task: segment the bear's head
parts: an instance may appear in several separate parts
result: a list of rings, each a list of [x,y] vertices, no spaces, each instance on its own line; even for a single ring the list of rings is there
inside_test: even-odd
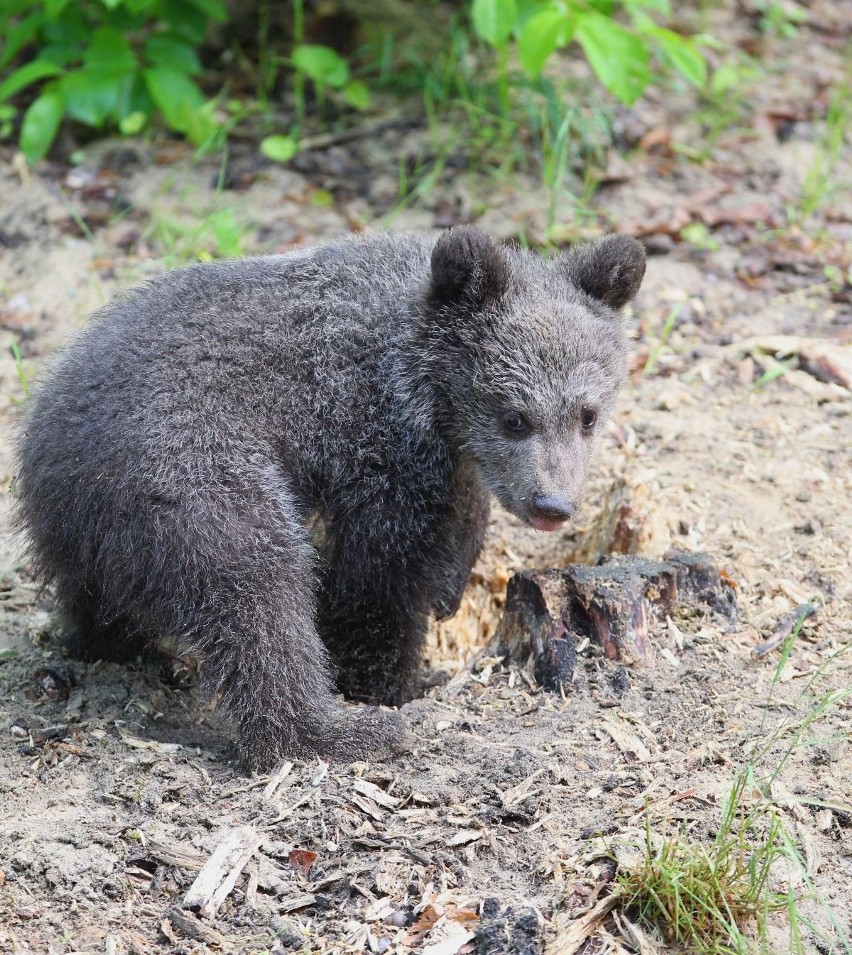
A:
[[[432,251],[430,280],[415,324],[422,396],[428,390],[429,416],[458,452],[474,459],[487,485],[507,509],[535,528],[553,531],[572,516],[581,496],[592,454],[626,373],[627,340],[619,309],[636,295],[645,272],[644,248],[632,238],[614,234],[547,260],[518,248],[498,247],[488,236],[472,228],[457,228],[440,235]]]

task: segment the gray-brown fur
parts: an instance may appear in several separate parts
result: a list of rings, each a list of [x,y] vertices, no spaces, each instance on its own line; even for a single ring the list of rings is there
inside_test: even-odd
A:
[[[19,445],[19,510],[39,573],[52,582],[78,651],[90,657],[127,658],[165,637],[200,655],[205,684],[231,713],[245,766],[266,769],[279,757],[315,754],[337,759],[388,755],[404,743],[405,722],[398,714],[373,708],[347,709],[335,698],[335,685],[354,700],[398,704],[410,697],[430,614],[446,617],[456,610],[485,529],[491,492],[523,520],[534,520],[539,501],[577,501],[595,440],[625,372],[625,336],[614,310],[636,293],[645,267],[641,246],[620,236],[548,261],[517,249],[500,249],[475,229],[456,229],[441,236],[389,234],[342,240],[293,254],[201,265],[161,276],[103,308],[54,363],[31,404]],[[527,415],[530,435],[506,434],[503,415],[509,410]],[[583,433],[578,416],[589,406],[599,411],[594,433]]]

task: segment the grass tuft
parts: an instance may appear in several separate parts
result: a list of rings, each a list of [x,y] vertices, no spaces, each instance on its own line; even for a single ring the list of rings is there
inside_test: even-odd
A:
[[[721,829],[711,845],[707,848],[685,838],[665,838],[655,846],[647,817],[645,857],[636,870],[620,874],[623,909],[644,928],[659,929],[667,941],[679,944],[698,955],[744,955],[753,951],[752,937],[764,938],[769,913],[789,910],[790,904],[787,893],[771,891],[769,883],[775,862],[786,855],[781,820],[769,804],[763,803],[739,825],[735,824],[749,785],[749,774],[741,774],[728,801]]]
[[[645,838],[642,860],[623,867],[618,875],[620,908],[643,928],[659,931],[665,939],[696,955],[749,955],[774,951],[767,934],[769,915],[783,912],[787,924],[790,954],[806,955],[805,935],[819,939],[824,951],[852,955],[852,943],[839,917],[818,893],[795,838],[788,832],[772,791],[784,766],[818,722],[832,714],[852,695],[852,689],[829,690],[815,697],[815,682],[845,658],[852,644],[844,644],[817,669],[791,708],[791,714],[768,733],[765,722],[772,699],[811,606],[801,607],[798,620],[781,647],[763,714],[750,754],[737,774],[722,808],[720,824],[713,840],[706,847],[683,835],[663,838],[652,833],[650,815],[646,815]],[[831,928],[819,927],[805,915],[800,904],[807,899],[817,904]],[[808,701],[805,715],[794,716],[799,703]],[[760,769],[774,752],[770,771]]]

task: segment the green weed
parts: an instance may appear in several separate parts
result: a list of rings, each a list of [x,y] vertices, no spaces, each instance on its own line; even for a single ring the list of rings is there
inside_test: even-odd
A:
[[[766,720],[776,689],[811,606],[805,606],[781,648],[755,742],[723,805],[720,824],[712,843],[705,847],[683,835],[661,840],[653,836],[647,815],[644,857],[639,865],[619,874],[619,905],[643,927],[660,931],[665,939],[699,955],[746,955],[768,951],[768,919],[773,912],[787,915],[790,953],[805,955],[804,930],[820,939],[822,950],[852,955],[852,944],[837,914],[820,899],[801,854],[773,800],[772,787],[790,757],[813,728],[852,695],[852,689],[830,690],[811,698],[818,679],[827,675],[851,646],[843,645],[814,673],[789,710],[793,715],[806,705],[804,717],[787,716],[767,735]],[[816,903],[830,922],[835,938],[829,941],[804,913],[801,904],[806,898]],[[769,772],[760,771],[764,762],[779,745],[781,750]],[[805,893],[794,890],[796,884],[804,885]],[[786,874],[786,887],[776,887]]]
[[[646,856],[639,868],[623,876],[620,881],[623,908],[644,928],[661,928],[666,941],[676,943],[699,955],[746,955],[754,950],[745,927],[755,922],[758,937],[765,935],[767,915],[789,908],[786,894],[770,891],[769,882],[774,864],[780,852],[782,822],[770,806],[746,826],[736,826],[737,809],[746,793],[746,779],[738,779],[727,805],[720,832],[708,849],[684,837],[667,838],[655,849],[651,831],[650,817],[646,817]],[[760,837],[753,839],[759,825]]]
[[[686,303],[684,300],[675,304],[670,310],[658,335],[653,338],[649,344],[648,356],[643,370],[644,374],[649,376],[653,374],[662,351],[666,346],[677,321]]]
[[[798,365],[798,356],[792,356],[782,361],[777,361],[773,359],[771,364],[751,386],[751,391],[758,391],[762,389],[772,382],[781,378],[792,368]],[[765,363],[770,361],[769,356],[761,355],[760,357]]]
[[[246,228],[229,208],[221,208],[188,223],[157,212],[153,213],[148,227],[145,232],[145,238],[161,249],[165,264],[170,268],[175,268],[188,264],[220,258],[240,257],[245,251]]]
[[[739,52],[718,66],[701,92],[703,105],[696,113],[696,119],[701,126],[703,133],[698,144],[692,142],[675,144],[673,148],[679,153],[696,162],[703,162],[711,157],[718,141],[722,135],[746,135],[752,132],[748,118],[751,112],[753,100],[752,92],[754,85],[766,78],[766,72],[759,62]]]
[[[420,90],[429,133],[428,153],[413,165],[429,174],[426,185],[438,183],[436,172],[449,166],[453,157],[463,156],[471,174],[499,181],[521,170],[540,174],[549,194],[547,230],[554,225],[557,209],[568,200],[587,204],[597,185],[596,169],[601,166],[612,138],[611,109],[593,83],[578,83],[541,74],[533,79],[512,67],[503,57],[489,69],[487,48],[458,21],[451,26],[447,48],[427,63],[411,48],[386,52],[399,64],[392,78],[398,92],[400,76],[409,77],[402,87],[405,92]],[[400,193],[406,204],[427,194],[409,167],[400,174]]]
[[[815,157],[805,176],[797,209],[793,211],[792,220],[801,223],[828,203],[842,187],[834,178],[839,160],[844,151],[852,124],[852,59],[849,71],[845,80],[834,93],[829,105],[823,130],[818,140]]]
[[[0,34],[5,40],[0,56],[0,99],[7,117],[21,91],[36,93],[21,117],[19,147],[31,163],[46,156],[65,117],[96,129],[115,128],[128,135],[138,134],[153,115],[160,115],[170,129],[183,134],[196,144],[205,143],[216,126],[213,103],[207,102],[195,78],[201,74],[202,66],[197,52],[211,22],[224,22],[229,14],[221,0],[189,4],[174,0],[112,0],[102,3],[70,3],[65,0],[21,0],[0,5]]]
[[[807,11],[801,6],[791,0],[758,0],[757,4],[761,17],[761,29],[765,34],[785,39],[793,39],[798,33],[798,26],[807,19]]]
[[[25,368],[20,348],[16,340],[12,339],[9,344],[9,347],[15,363],[15,367],[21,390],[25,401],[30,399],[30,383]]]

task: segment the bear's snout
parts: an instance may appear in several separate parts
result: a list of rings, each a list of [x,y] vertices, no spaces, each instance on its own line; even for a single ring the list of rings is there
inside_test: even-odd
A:
[[[576,506],[574,502],[554,496],[548,496],[536,494],[533,498],[529,514],[529,523],[538,530],[549,531],[555,530],[572,518],[576,510]]]

